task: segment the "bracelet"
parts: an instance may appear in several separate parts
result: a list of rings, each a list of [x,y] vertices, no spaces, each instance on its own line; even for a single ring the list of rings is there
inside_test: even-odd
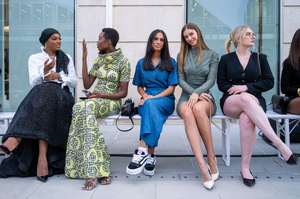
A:
[[[145,93],[147,94],[148,93],[144,92],[141,94],[142,98]]]
[[[300,88],[298,88],[297,93],[299,97],[300,95]]]

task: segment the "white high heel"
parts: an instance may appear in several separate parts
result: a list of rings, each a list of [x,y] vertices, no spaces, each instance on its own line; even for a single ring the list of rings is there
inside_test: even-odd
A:
[[[217,173],[213,174],[211,174],[213,181],[215,181],[219,179],[220,175],[219,170]],[[217,160],[215,156],[215,160],[217,164]],[[210,169],[210,168],[209,167],[209,169]]]
[[[214,181],[212,178],[212,180],[205,182],[203,182],[204,189],[205,188],[209,190],[214,186]],[[208,170],[210,174],[210,168],[208,164],[207,167],[208,165]]]

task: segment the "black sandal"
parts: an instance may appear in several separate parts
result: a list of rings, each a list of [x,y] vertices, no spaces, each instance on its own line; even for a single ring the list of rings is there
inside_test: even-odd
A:
[[[2,151],[5,155],[9,155],[11,152],[12,151],[8,151],[10,150],[6,147],[2,145],[0,145],[0,151]]]

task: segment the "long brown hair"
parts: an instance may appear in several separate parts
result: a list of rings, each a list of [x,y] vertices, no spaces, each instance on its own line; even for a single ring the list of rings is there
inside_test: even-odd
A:
[[[288,57],[286,59],[284,62],[288,59],[290,59],[292,65],[295,70],[298,70],[299,68],[300,49],[300,29],[298,29],[295,33],[292,40]]]
[[[201,31],[197,25],[193,23],[189,23],[185,25],[184,25],[181,31],[181,45],[180,50],[178,64],[179,62],[178,66],[181,72],[184,72],[185,68],[185,64],[186,58],[188,53],[191,48],[191,45],[187,43],[183,35],[184,31],[187,29],[191,29],[196,31],[198,38],[197,44],[198,52],[198,65],[201,63],[202,59],[202,48],[208,50],[210,50],[207,46],[204,41],[203,36]]]

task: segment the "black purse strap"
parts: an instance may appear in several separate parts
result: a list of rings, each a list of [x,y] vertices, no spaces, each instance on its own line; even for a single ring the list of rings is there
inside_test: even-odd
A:
[[[257,53],[257,57],[259,69],[260,75],[261,77],[261,68],[259,56],[260,53]]]
[[[138,108],[134,108],[134,109],[133,113],[129,116],[129,118],[132,124],[132,127],[128,129],[122,130],[124,129],[120,129],[117,124],[118,120],[121,115],[120,113],[118,117],[116,120],[116,127],[119,131],[126,132],[127,132],[133,129],[134,127],[134,123],[132,118],[135,113],[136,115],[137,109]]]

